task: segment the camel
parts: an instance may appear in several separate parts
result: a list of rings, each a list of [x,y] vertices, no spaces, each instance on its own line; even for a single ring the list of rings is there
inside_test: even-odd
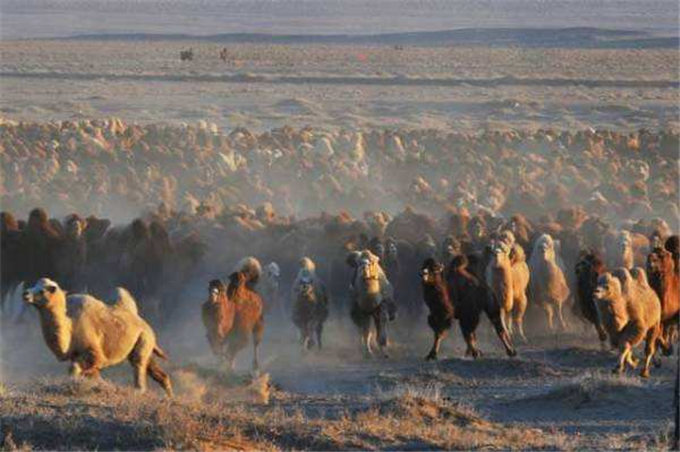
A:
[[[304,351],[310,349],[314,344],[314,334],[316,338],[316,344],[320,350],[322,346],[322,336],[323,324],[328,316],[328,295],[324,284],[316,274],[315,263],[310,259],[306,257],[301,260],[301,267],[292,288],[293,321],[300,331]]]
[[[638,363],[633,354],[633,348],[643,340],[646,340],[645,353],[645,363],[641,373],[641,377],[648,377],[650,364],[656,350],[657,339],[665,346],[661,337],[661,306],[657,295],[649,286],[643,269],[637,267],[631,272],[621,266],[612,273],[606,272],[599,277],[597,287],[594,294],[598,309],[612,346],[619,348],[620,353],[617,366],[613,369],[615,373],[623,373],[626,364],[635,369]]]
[[[576,282],[576,302],[574,306],[574,310],[576,315],[593,324],[600,340],[604,345],[607,338],[607,334],[602,324],[600,314],[597,309],[593,295],[596,288],[598,279],[605,271],[604,263],[596,252],[585,252],[575,266]]]
[[[371,318],[374,322],[377,334],[377,340],[382,356],[387,357],[387,341],[388,304],[393,300],[393,293],[391,284],[387,279],[379,263],[379,258],[366,249],[360,252],[352,252],[347,259],[347,264],[354,268],[354,274],[352,281],[350,299],[352,300],[351,317],[360,330],[362,346],[364,350],[364,357],[373,356],[372,345]]]
[[[526,341],[523,325],[523,319],[527,306],[526,290],[530,280],[530,275],[523,250],[517,243],[513,247],[504,241],[498,241],[491,247],[492,257],[485,271],[485,279],[501,307],[501,317],[509,335],[513,335],[513,320],[517,325],[517,329],[521,338]]]
[[[109,305],[89,295],[83,294],[66,295],[57,283],[47,278],[40,278],[36,284],[24,291],[24,301],[38,310],[44,339],[59,361],[71,361],[70,372],[72,376],[84,376],[99,378],[101,369],[119,364],[128,358],[134,369],[136,387],[143,393],[147,386],[146,378],[148,373],[165,391],[168,396],[173,396],[170,378],[157,363],[153,355],[166,359],[166,355],[157,344],[153,329],[139,316],[136,303],[130,294],[123,288],[117,288],[118,298],[115,303]]]
[[[537,240],[534,246],[529,262],[530,276],[530,292],[534,301],[545,310],[549,329],[553,332],[554,326],[553,319],[554,311],[556,311],[560,325],[563,330],[567,330],[567,325],[564,319],[562,309],[564,302],[569,298],[569,290],[565,276],[556,251],[556,245],[551,236],[543,233]]]
[[[680,275],[675,271],[672,253],[662,248],[656,248],[648,255],[647,266],[647,272],[649,276],[649,283],[660,299],[661,305],[662,338],[668,346],[663,349],[664,354],[671,355],[674,332],[677,330],[678,320],[680,313]]]
[[[254,348],[253,355],[253,372],[259,371],[258,350],[264,331],[263,304],[259,295],[247,286],[249,276],[244,272],[233,272],[229,278],[229,285],[225,286],[220,280],[214,280],[209,283],[209,297],[202,307],[202,318],[207,331],[208,340],[214,353],[226,361],[228,370],[233,371],[237,353],[249,343],[249,336],[252,336]]]
[[[434,334],[434,342],[425,360],[437,360],[441,341],[444,339],[452,325],[454,318],[454,307],[450,299],[446,281],[443,276],[444,266],[433,258],[427,258],[423,264],[420,273],[424,300],[429,309],[428,324],[432,329]],[[470,339],[466,336],[466,341],[468,345],[468,349],[465,355],[479,356],[475,353],[474,338]]]
[[[458,320],[464,338],[467,345],[466,356],[477,358],[481,356],[481,351],[477,348],[476,335],[476,330],[481,319],[481,313],[484,312],[495,330],[508,356],[513,357],[517,354],[507,332],[501,316],[502,311],[500,305],[489,287],[468,270],[469,259],[464,255],[457,255],[451,261],[447,271],[446,280],[450,299],[456,312],[454,317]]]

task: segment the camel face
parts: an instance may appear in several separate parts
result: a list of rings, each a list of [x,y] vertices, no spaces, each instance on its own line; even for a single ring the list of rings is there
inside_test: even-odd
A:
[[[499,262],[508,257],[511,251],[510,247],[507,243],[502,241],[498,241],[492,248],[491,252],[494,260]]]
[[[376,273],[372,271],[371,267],[371,263],[369,259],[361,259],[359,262],[359,273],[363,279],[367,280],[374,279],[373,274]]]
[[[542,234],[536,242],[535,249],[539,251],[544,255],[553,252],[555,247],[555,243],[551,236],[547,234]]]
[[[629,232],[627,231],[622,231],[618,238],[617,242],[618,246],[621,251],[625,251],[630,248],[632,247],[632,239]]]
[[[434,285],[438,283],[442,278],[443,268],[442,264],[434,263],[431,265],[427,265],[423,267],[420,273],[423,284],[428,285]]]
[[[298,291],[300,296],[308,300],[314,300],[314,288],[313,281],[309,278],[302,278],[299,282]]]
[[[268,279],[274,280],[279,278],[280,274],[280,269],[277,263],[273,262],[272,262],[265,267],[265,274]]]
[[[647,268],[650,274],[655,273],[659,273],[664,271],[669,268],[672,268],[671,253],[662,249],[657,248],[653,252],[649,254],[647,262]]]
[[[392,241],[388,241],[387,244],[387,250],[386,255],[391,258],[396,258],[397,254],[397,248],[396,244]]]
[[[513,232],[509,230],[506,230],[501,233],[499,240],[510,247],[512,247],[516,241],[515,236]]]
[[[223,283],[219,280],[214,280],[209,283],[209,298],[212,303],[216,303],[220,295],[221,294],[226,292],[226,288]]]
[[[52,298],[57,291],[59,287],[57,283],[47,278],[41,278],[34,286],[25,290],[23,294],[23,298],[26,303],[39,307],[50,305],[49,304]]]
[[[606,273],[598,278],[598,283],[593,295],[596,300],[601,301],[614,299],[621,295],[622,290],[620,281],[609,273]]]

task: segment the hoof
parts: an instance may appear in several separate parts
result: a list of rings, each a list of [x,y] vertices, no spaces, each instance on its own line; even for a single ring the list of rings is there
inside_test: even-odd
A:
[[[655,357],[653,361],[655,368],[659,368],[662,367],[662,362],[660,358],[656,357]]]
[[[612,374],[617,375],[621,375],[623,373],[623,369],[622,369],[617,366],[612,370]]]
[[[662,347],[662,352],[664,356],[672,356],[674,352],[674,348],[673,345],[670,345],[666,347]]]
[[[649,378],[650,374],[649,370],[647,369],[643,369],[640,374],[641,377],[644,378]]]
[[[437,354],[431,352],[427,356],[426,354],[425,360],[428,361],[434,360],[434,361],[438,360]]]
[[[517,351],[514,349],[507,351],[507,355],[510,357],[516,357],[517,355]]]

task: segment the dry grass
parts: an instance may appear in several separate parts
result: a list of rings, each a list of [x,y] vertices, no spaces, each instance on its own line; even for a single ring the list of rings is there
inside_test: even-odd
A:
[[[210,399],[189,394],[171,401],[153,393],[141,396],[132,389],[104,382],[64,379],[35,381],[30,390],[14,389],[7,391],[0,401],[0,410],[3,414],[3,424],[11,436],[12,446],[27,449],[120,449],[124,450],[155,449],[199,450],[292,449],[332,450],[343,449],[471,449],[482,448],[525,449],[566,449],[565,436],[559,433],[546,434],[543,430],[511,428],[486,421],[471,409],[444,399],[436,388],[404,387],[382,395],[369,405],[347,409],[342,415],[334,417],[305,415],[302,404],[290,406],[270,406],[238,402],[229,398],[229,392],[213,390]]]

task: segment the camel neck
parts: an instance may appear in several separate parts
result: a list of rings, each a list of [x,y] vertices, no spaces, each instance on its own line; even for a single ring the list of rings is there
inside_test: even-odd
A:
[[[41,307],[39,310],[41,325],[44,338],[48,346],[60,361],[68,359],[68,354],[70,346],[72,329],[72,320],[67,316],[65,304],[55,307]]]

